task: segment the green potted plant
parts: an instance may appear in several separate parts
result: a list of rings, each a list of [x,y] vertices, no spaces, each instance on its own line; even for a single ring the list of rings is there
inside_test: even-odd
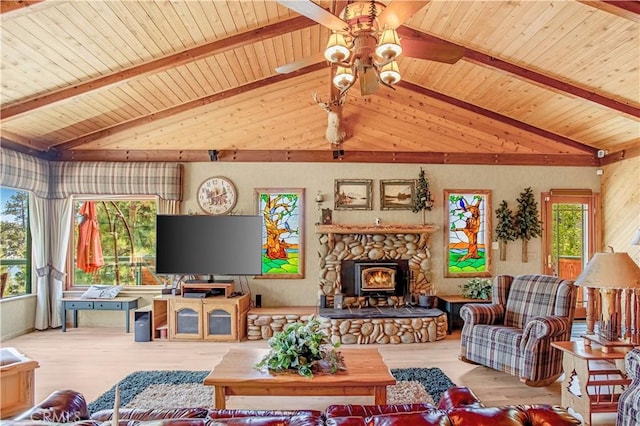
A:
[[[307,323],[298,322],[286,325],[284,329],[269,339],[268,343],[271,349],[255,367],[259,369],[266,367],[268,370],[277,372],[294,371],[305,377],[312,377],[315,372],[325,372],[333,374],[340,370],[345,370],[343,356],[335,349],[340,346],[340,342],[332,343],[325,332],[321,328],[321,323],[317,318],[311,317]]]
[[[464,284],[461,284],[460,287],[462,291],[462,295],[467,298],[472,299],[481,299],[486,300],[490,298],[492,293],[492,284],[490,279],[476,277],[469,280]]]

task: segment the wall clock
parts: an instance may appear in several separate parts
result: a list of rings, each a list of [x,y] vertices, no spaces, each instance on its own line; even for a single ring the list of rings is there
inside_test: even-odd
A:
[[[213,215],[221,215],[228,214],[235,206],[237,199],[237,191],[235,186],[227,177],[217,176],[206,179],[199,187],[197,194],[198,202],[201,208],[206,212]]]

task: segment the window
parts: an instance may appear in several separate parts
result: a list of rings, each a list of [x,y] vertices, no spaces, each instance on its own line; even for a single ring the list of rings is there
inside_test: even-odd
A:
[[[68,270],[73,270],[70,286],[88,286],[93,284],[129,286],[158,285],[162,284],[155,273],[155,261],[157,201],[153,199],[136,199],[119,197],[96,199],[74,198],[74,215],[73,238],[70,242],[70,259],[73,263]],[[90,237],[90,223],[93,219],[97,226],[95,238]]]
[[[28,192],[0,186],[1,212],[0,231],[1,235],[0,254],[0,274],[2,278],[2,293],[0,297],[8,297],[22,295],[31,293],[31,250],[30,243],[28,202],[29,196]]]

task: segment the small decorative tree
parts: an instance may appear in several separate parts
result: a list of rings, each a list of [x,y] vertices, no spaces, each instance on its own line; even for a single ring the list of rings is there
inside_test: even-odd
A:
[[[429,183],[425,176],[424,169],[420,168],[419,176],[416,187],[415,196],[413,200],[413,206],[412,211],[415,213],[422,211],[423,215],[423,225],[425,222],[425,210],[432,210],[433,206],[433,201],[429,187]]]
[[[538,208],[531,187],[527,187],[517,200],[519,207],[515,217],[515,227],[517,237],[523,240],[522,245],[522,262],[528,262],[528,241],[534,238],[541,236],[542,232],[542,223],[538,217]]]
[[[509,209],[507,201],[502,200],[500,206],[496,211],[497,223],[495,231],[496,239],[499,243],[499,256],[501,261],[506,261],[506,250],[508,241],[514,241],[517,237],[514,221],[515,221],[512,210]]]

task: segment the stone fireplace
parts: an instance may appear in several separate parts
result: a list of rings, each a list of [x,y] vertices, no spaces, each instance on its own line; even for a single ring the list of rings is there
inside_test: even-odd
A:
[[[414,296],[423,293],[432,293],[429,236],[439,228],[429,225],[317,225],[316,229],[321,247],[319,253],[320,261],[319,294],[326,296],[327,307],[333,307],[333,294],[344,294],[343,307],[404,306]],[[354,270],[358,270],[360,275],[349,272],[345,274],[345,270],[353,265],[368,265],[372,271],[366,271],[366,278],[372,281],[361,288],[363,266],[354,266]],[[393,290],[390,280],[390,275],[394,275]]]

